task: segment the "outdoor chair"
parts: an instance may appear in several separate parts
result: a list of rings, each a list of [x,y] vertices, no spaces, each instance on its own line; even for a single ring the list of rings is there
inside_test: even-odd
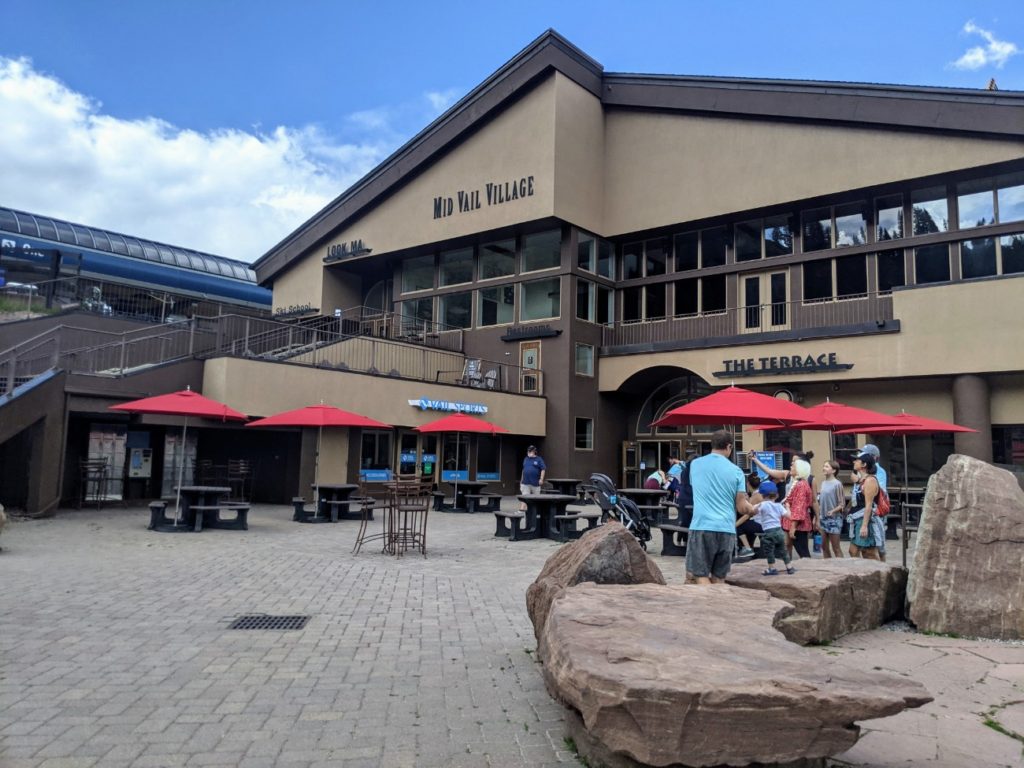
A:
[[[358,497],[351,500],[360,502],[360,525],[353,548],[353,554],[357,554],[365,543],[379,540],[383,542],[382,551],[386,551],[388,546],[389,511],[392,499],[392,489],[386,485],[368,483],[364,482],[360,486]],[[382,529],[380,533],[369,533],[369,525],[373,520],[375,511],[381,511]]]
[[[102,504],[106,496],[108,476],[108,463],[106,458],[100,459],[80,459],[80,478],[78,502],[77,508],[81,509],[84,503],[95,503],[98,510],[102,508]]]

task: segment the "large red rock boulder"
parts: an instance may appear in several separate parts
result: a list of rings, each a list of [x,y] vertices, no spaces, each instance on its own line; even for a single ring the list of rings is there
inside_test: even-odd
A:
[[[789,576],[780,570],[780,576],[762,576],[765,565],[763,560],[733,565],[725,582],[739,587],[762,590],[792,605],[796,611],[781,620],[777,628],[791,641],[802,644],[825,643],[847,634],[876,628],[887,621],[903,615],[907,577],[905,569],[877,561],[858,558],[834,558],[830,559],[801,559],[795,565],[797,572]]]
[[[1024,493],[1011,473],[970,457],[954,454],[929,481],[908,585],[909,618],[920,629],[934,632],[1002,639],[1024,639]]]
[[[790,642],[774,627],[794,609],[762,591],[720,585],[671,587],[649,584],[627,586],[583,584],[565,590],[552,604],[539,641],[549,693],[578,713],[590,740],[602,746],[607,764],[609,754],[621,758],[621,765],[676,766],[738,766],[819,760],[848,750],[859,738],[858,722],[890,716],[932,700],[922,685],[892,674],[822,664],[821,655]]]
[[[537,578],[527,591],[527,609],[538,639],[553,600],[568,587],[585,582],[601,584],[633,584],[650,583],[664,585],[665,580],[658,566],[643,550],[634,537],[619,522],[611,521],[587,532],[579,539],[563,546],[548,559]]]

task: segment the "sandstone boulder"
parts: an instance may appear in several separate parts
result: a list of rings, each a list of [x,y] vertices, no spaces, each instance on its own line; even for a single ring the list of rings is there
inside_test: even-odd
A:
[[[882,672],[852,670],[826,664],[818,653],[791,643],[774,627],[794,609],[761,591],[723,585],[671,587],[648,584],[627,586],[583,584],[568,589],[552,604],[540,641],[546,685],[553,696],[580,714],[587,733],[609,753],[645,766],[741,766],[756,763],[785,763],[820,759],[848,750],[859,738],[857,722],[889,716],[932,700],[925,689],[915,681]]]
[[[922,630],[1001,639],[1024,639],[1024,493],[1011,473],[970,457],[954,454],[929,481],[908,586],[909,619]]]
[[[899,567],[876,561],[859,558],[802,559],[795,563],[796,574],[786,575],[782,570],[778,576],[762,576],[766,563],[762,560],[733,565],[726,582],[739,587],[762,590],[793,605],[795,612],[779,621],[778,629],[792,642],[803,644],[828,642],[849,633],[872,629],[902,614],[905,599],[906,571]]]
[[[600,584],[629,584],[652,583],[662,585],[666,583],[658,566],[646,554],[632,535],[619,522],[611,521],[583,534],[581,538],[563,546],[547,560],[542,570],[527,592],[527,607],[538,641],[552,601],[568,587],[585,582],[594,582]]]

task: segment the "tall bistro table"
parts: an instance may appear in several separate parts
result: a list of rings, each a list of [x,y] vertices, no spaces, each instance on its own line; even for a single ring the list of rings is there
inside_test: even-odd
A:
[[[532,494],[518,496],[518,499],[526,505],[526,517],[524,521],[523,532],[517,539],[548,538],[559,540],[556,517],[565,514],[567,505],[577,501],[577,496],[565,494]]]
[[[187,526],[199,531],[203,525],[197,526],[197,516],[194,507],[209,507],[218,506],[231,491],[231,487],[221,486],[180,486],[175,489],[180,493],[181,505],[180,516]],[[215,523],[211,520],[206,522],[206,527],[215,527]]]
[[[358,519],[358,515],[350,512],[350,498],[353,492],[359,488],[359,484],[343,483],[339,484],[322,483],[313,486],[314,490],[318,488],[319,497],[315,500],[317,513],[315,517],[306,517],[300,522],[336,522],[340,519]]]

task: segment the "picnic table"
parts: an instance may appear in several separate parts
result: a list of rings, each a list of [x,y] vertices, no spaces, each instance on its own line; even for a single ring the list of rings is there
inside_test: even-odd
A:
[[[526,505],[524,524],[520,533],[513,528],[513,535],[509,537],[513,540],[543,538],[550,538],[561,541],[564,537],[558,523],[557,517],[565,515],[567,505],[577,500],[576,495],[562,494],[543,494],[518,495],[518,499]]]
[[[456,482],[452,481],[448,483],[454,487],[454,496],[452,505],[444,504],[444,494],[439,491],[434,493],[435,499],[434,511],[466,511],[471,509],[467,505],[466,496],[483,496],[483,490],[489,483],[485,481],[478,481],[460,480]]]
[[[221,486],[181,486],[175,488],[181,498],[181,510],[180,515],[185,527],[197,532],[204,528],[217,528],[233,530],[247,530],[247,516],[250,505],[242,503],[229,503],[224,501],[231,491],[231,487]],[[152,519],[150,528],[163,530],[164,521]],[[234,518],[225,520],[220,517],[222,511],[234,512]]]
[[[352,493],[359,488],[359,484],[343,483],[320,483],[311,485],[316,496],[314,500],[315,512],[311,517],[307,512],[300,515],[297,508],[294,519],[300,522],[317,523],[336,522],[340,519],[358,519],[361,515],[351,512],[350,507]]]
[[[629,499],[635,503],[646,521],[650,523],[659,524],[667,519],[668,509],[662,504],[662,500],[666,498],[669,492],[664,489],[632,488],[618,489],[618,495]]]
[[[582,482],[580,479],[566,478],[547,478],[547,482],[552,486],[554,493],[558,494],[571,495],[576,496],[578,485]]]

